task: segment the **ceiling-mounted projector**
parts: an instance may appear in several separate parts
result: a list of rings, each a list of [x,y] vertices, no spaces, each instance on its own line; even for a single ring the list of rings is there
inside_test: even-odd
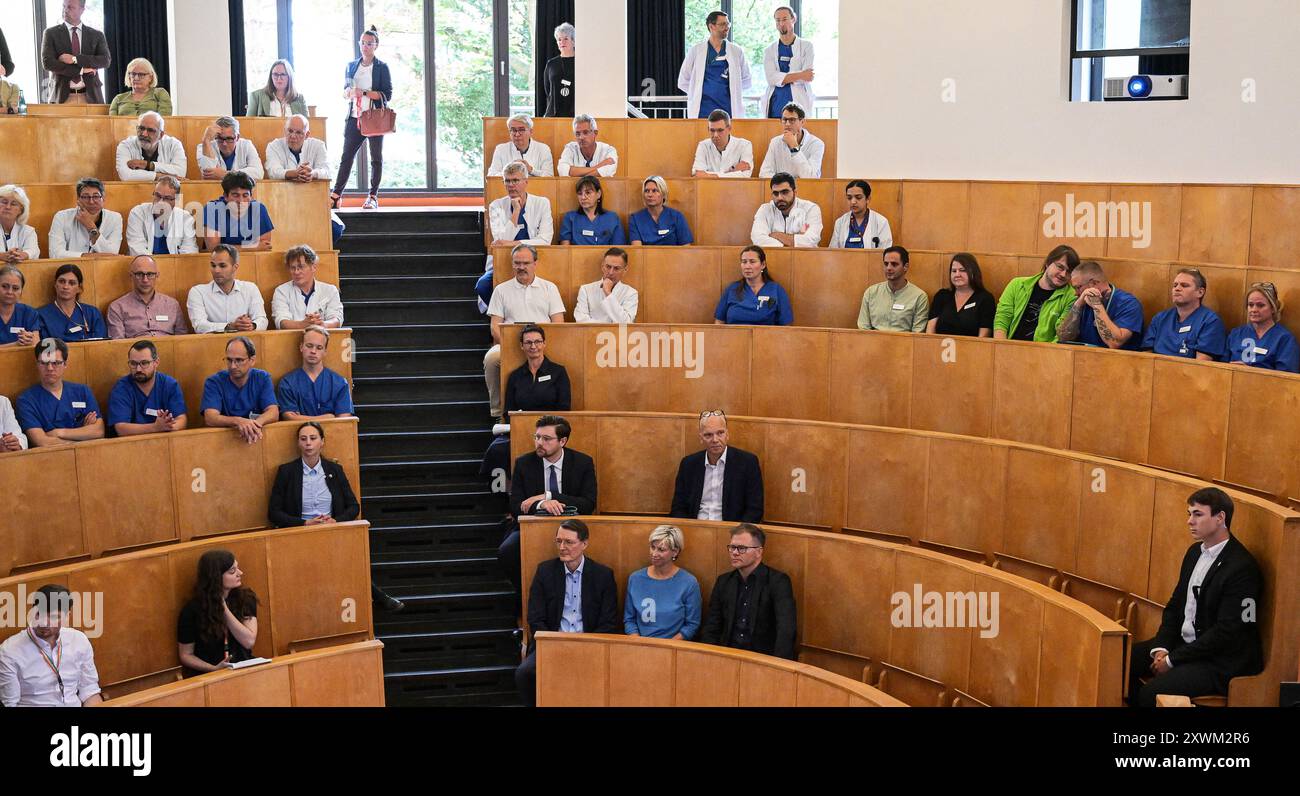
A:
[[[1105,78],[1103,96],[1104,100],[1186,99],[1188,95],[1187,91],[1188,75],[1136,75],[1129,77]]]

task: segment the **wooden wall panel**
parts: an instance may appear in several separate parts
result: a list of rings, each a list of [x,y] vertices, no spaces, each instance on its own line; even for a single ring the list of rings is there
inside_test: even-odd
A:
[[[275,655],[287,654],[290,646],[298,642],[334,635],[354,633],[371,627],[370,576],[366,568],[354,565],[369,559],[367,536],[358,534],[333,539],[330,544],[323,544],[322,539],[334,532],[327,528],[318,532],[271,536],[266,540],[271,582],[269,599],[273,615],[271,628],[275,644]],[[322,572],[332,573],[329,578],[319,577]]]
[[[890,632],[889,663],[939,681],[949,687],[966,688],[971,650],[971,632],[965,627],[926,627],[914,620],[921,615],[921,605],[917,605],[916,595],[936,592],[942,595],[974,592],[975,573],[911,550],[901,550],[896,554],[893,587],[896,593],[906,594],[912,607],[908,626],[894,626]],[[976,623],[980,617],[967,614],[964,618],[967,626]]]
[[[757,326],[753,330],[753,351],[760,355],[751,369],[751,412],[757,416],[774,416],[818,420],[829,419],[829,393],[830,337],[820,331]],[[785,362],[799,364],[798,377],[793,379]]]
[[[265,442],[247,445],[233,428],[209,433],[176,436],[172,438],[173,488],[177,497],[179,529],[184,538],[265,527],[268,523],[267,512],[269,490],[262,474],[263,458],[261,447]],[[248,478],[250,470],[258,477]]]
[[[686,453],[681,445],[677,418],[657,419],[647,425],[646,420],[609,417],[600,420],[597,447],[593,454],[612,466],[605,473],[618,475],[614,478],[598,479],[599,498],[597,511],[644,514],[667,514],[670,510],[678,464]]]
[[[965,245],[957,247],[969,251],[1021,253],[1035,250],[1039,225],[1042,219],[1042,208],[1039,202],[1038,187],[1035,183],[1020,183],[973,182],[970,187],[969,222]]]
[[[1140,593],[1145,589],[1150,557],[1150,540],[1154,506],[1155,484],[1151,478],[1127,469],[1093,462],[1083,465],[1078,527],[1080,531],[1073,565],[1066,565],[1067,570],[1097,582],[1113,585],[1131,593]],[[1105,544],[1098,543],[1097,532],[1103,528],[1107,540]]]
[[[8,507],[0,516],[0,555],[0,566],[7,565],[5,569],[73,558],[89,552],[83,528],[83,520],[78,500],[69,499],[68,486],[77,483],[76,455],[71,448],[63,447],[0,457],[0,483],[4,484]]]
[[[1110,202],[1129,205],[1129,236],[1111,235],[1107,242],[1107,256],[1117,258],[1139,258],[1147,260],[1172,260],[1179,258],[1180,227],[1182,203],[1182,187],[1177,185],[1141,185],[1125,184],[1111,186]],[[1141,221],[1142,225],[1135,225],[1134,219]],[[1136,201],[1136,213],[1133,205]]]
[[[209,707],[231,707],[250,706],[287,708],[293,706],[290,668],[281,666],[270,668],[255,668],[241,673],[240,677],[228,678],[209,684],[206,688]]]
[[[1043,183],[1039,186],[1039,217],[1036,231],[1037,239],[1037,253],[1044,256],[1059,245],[1070,245],[1085,259],[1106,256],[1106,238],[1101,236],[1100,223],[1095,214],[1097,206],[1109,201],[1110,186],[1095,184],[1075,184]],[[1053,231],[1047,222],[1054,215],[1064,220],[1063,229]],[[1093,220],[1090,232],[1087,221],[1090,216]]]
[[[649,247],[642,254],[645,272],[638,321],[648,322],[655,318],[672,318],[674,323],[690,323],[711,324],[722,291],[712,289],[722,281],[724,272],[734,280],[738,267],[734,261],[722,266],[718,250],[670,247]],[[682,289],[686,285],[699,285],[698,289]]]
[[[846,515],[843,524],[847,528],[900,535],[915,539],[924,536],[927,523],[925,494],[928,474],[929,440],[915,435],[858,429],[848,431],[846,450],[867,452],[873,464],[870,468],[862,468],[856,456],[848,458]]]
[[[970,182],[907,181],[903,185],[903,212],[906,217],[906,239],[895,233],[895,239],[906,244],[909,248],[947,250],[960,250],[965,247],[970,207]]]
[[[913,372],[913,337],[901,334],[865,334],[855,331],[831,332],[830,339],[829,389],[829,417],[842,422],[909,428]]]
[[[1010,706],[1025,706],[1036,704],[1039,678],[1039,638],[1043,631],[1042,622],[1043,605],[1029,591],[983,575],[976,575],[975,590],[999,595],[999,634],[990,638],[982,637],[977,627],[971,629],[971,654],[968,690],[976,698],[991,705]]]
[[[783,522],[821,529],[837,529],[843,525],[847,430],[833,426],[807,426],[794,435],[780,425],[770,428],[766,456],[763,461],[765,494],[765,515]]]
[[[345,648],[332,655],[305,653],[302,660],[295,660],[292,667],[294,706],[299,707],[383,707],[385,703],[382,660],[382,649],[373,641],[359,649],[351,650]]]
[[[1296,250],[1300,250],[1300,188],[1279,186],[1261,186],[1254,187],[1251,217],[1249,263],[1258,266],[1280,268],[1294,267]]]
[[[1107,351],[1079,349],[1074,352],[1073,400],[1070,423],[1070,449],[1131,462],[1148,461],[1148,440],[1152,423],[1152,399],[1154,384],[1154,358]]]
[[[627,124],[627,149],[619,151],[621,163],[626,165],[625,173],[630,177],[643,179],[652,175],[680,178],[691,176],[695,150],[699,142],[708,138],[707,120],[675,120],[671,123],[657,121],[644,125],[640,121]]]
[[[698,184],[698,220],[693,230],[696,242],[701,245],[720,245],[741,246],[748,245],[751,240],[750,234],[755,213],[760,205],[770,200],[770,194],[766,186],[766,181],[754,180],[729,180],[703,181]]]
[[[853,606],[889,606],[895,553],[891,548],[860,545],[846,538],[844,541],[822,540],[808,549],[808,569],[803,591],[804,597],[802,640],[804,644],[870,658],[887,655],[891,628],[883,622],[862,622],[854,616]]]
[[[914,338],[911,413],[912,428],[975,436],[988,436],[992,429],[993,362],[994,352],[991,346],[966,338],[941,338],[927,336]]]
[[[99,592],[103,594],[103,635],[94,641],[96,667],[99,673],[101,687],[145,673],[159,672],[178,665],[176,641],[176,620],[181,606],[162,585],[169,582],[169,569],[166,553],[160,553],[146,557],[123,560],[108,559],[91,568],[69,572],[68,588],[75,593]]]
[[[1001,530],[1006,503],[1004,474],[1007,466],[1007,450],[1002,447],[971,442],[946,439],[930,439],[929,465],[925,496],[927,540],[972,551],[989,551],[1001,544]]]
[[[994,347],[994,383],[992,415],[992,436],[1052,448],[1069,448],[1070,418],[1072,406],[1073,356],[1050,347],[1022,345],[1000,345]]]
[[[1231,390],[1228,402],[1228,417],[1224,479],[1229,482],[1252,487],[1276,496],[1300,497],[1300,468],[1294,455],[1267,455],[1264,451],[1293,452],[1300,448],[1300,383],[1295,379],[1282,376],[1263,377],[1255,372],[1242,369],[1231,372]]]
[[[95,556],[136,546],[178,540],[174,506],[170,444],[166,434],[134,440],[128,447],[108,440],[75,446],[78,483],[85,486],[77,492],[87,533],[88,548]]]
[[[1001,545],[996,549],[1015,557],[1058,569],[1073,565],[1079,529],[1079,497],[1083,484],[1081,462],[1051,453],[1012,449],[1008,453],[1006,479],[1012,498],[1006,502]],[[1041,496],[1036,500],[1020,499],[1027,495]]]
[[[1222,368],[1181,368],[1178,363],[1158,359],[1154,361],[1151,417],[1177,421],[1173,422],[1153,422],[1151,429],[1147,461],[1158,467],[1208,478],[1212,480],[1222,478],[1228,425],[1228,408],[1223,398],[1230,395],[1232,372]]]
[[[665,698],[664,685],[669,686],[669,694],[674,680],[674,650],[665,648],[613,644],[608,647],[609,687],[608,703],[610,707],[655,707]]]
[[[720,660],[708,651],[678,650],[675,656],[674,707],[735,707],[738,701],[741,663],[737,660]]]
[[[1249,250],[1253,188],[1246,186],[1230,186],[1184,185],[1182,189],[1180,232],[1179,260],[1191,262],[1239,264],[1246,264]]]
[[[745,415],[752,414],[750,381],[754,353],[752,328],[734,326],[697,327],[673,326],[668,329],[682,340],[684,354],[689,350],[694,359],[689,362],[684,355],[683,364],[696,366],[675,368],[668,372],[667,400],[664,411],[702,411],[704,407],[720,408],[728,414]]]
[[[819,250],[798,253],[792,280],[786,284],[793,307],[795,322],[798,326],[848,329],[856,327],[863,292],[870,283],[876,280],[879,269],[869,266],[870,257],[861,252],[845,250]]]

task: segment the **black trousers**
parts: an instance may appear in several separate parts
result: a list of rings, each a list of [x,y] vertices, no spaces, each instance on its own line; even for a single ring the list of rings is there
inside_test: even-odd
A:
[[[518,691],[525,705],[529,707],[536,707],[536,651],[528,654],[522,663],[516,668],[514,677]]]
[[[497,556],[499,564],[515,590],[518,612],[522,614],[522,576],[520,531],[515,523],[513,529],[509,531],[498,549]]]
[[[358,126],[357,119],[349,116],[345,123],[345,133],[344,146],[339,171],[333,189],[334,193],[341,194],[352,174],[355,157],[364,143],[369,142],[370,162],[370,195],[377,195],[382,176],[384,136],[365,137],[361,134]]]
[[[1176,664],[1171,670],[1153,678],[1150,671],[1152,649],[1156,646],[1154,639],[1134,644],[1131,657],[1129,688],[1129,706],[1134,707],[1155,707],[1157,694],[1181,695],[1192,697],[1227,693],[1227,680],[1210,664],[1199,662]],[[1144,677],[1150,678],[1145,684],[1140,680]]]

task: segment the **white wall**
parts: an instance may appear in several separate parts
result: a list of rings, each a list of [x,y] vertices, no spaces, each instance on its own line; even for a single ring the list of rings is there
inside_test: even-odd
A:
[[[1189,100],[1167,102],[1070,103],[1068,74],[1070,0],[1003,0],[977,4],[964,0],[861,0],[840,3],[841,73],[840,94],[839,172],[840,177],[1165,182],[1300,183],[1300,73],[1294,65],[1294,34],[1300,27],[1300,3],[1295,0],[1197,0],[1192,4]],[[1243,102],[1243,80],[1254,80],[1257,102]],[[951,79],[956,102],[944,102],[944,81]],[[863,31],[864,46],[855,48],[853,31]]]
[[[578,113],[586,113],[596,117],[625,118],[628,92],[627,81],[627,20],[626,3],[609,0],[575,0],[576,58],[575,68],[576,82],[575,108]],[[551,31],[538,31],[537,36],[551,35]]]
[[[231,113],[232,101],[230,85],[229,20],[228,5],[223,2],[196,2],[192,0],[168,0],[170,36],[170,65],[174,113],[178,115],[224,115]]]

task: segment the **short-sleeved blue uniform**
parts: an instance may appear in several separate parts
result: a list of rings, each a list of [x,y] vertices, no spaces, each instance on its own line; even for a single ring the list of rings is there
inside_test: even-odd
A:
[[[727,324],[771,325],[791,325],[793,321],[793,313],[788,296],[779,283],[768,281],[759,289],[757,296],[743,279],[726,287],[715,311],[715,319],[720,320]],[[737,284],[741,287],[742,295],[738,299],[736,295]]]
[[[1143,350],[1151,350],[1158,354],[1191,358],[1195,358],[1198,352],[1207,354],[1216,360],[1222,360],[1226,352],[1226,333],[1224,325],[1216,313],[1202,305],[1184,320],[1179,320],[1177,308],[1172,307],[1156,315],[1147,330],[1141,346]]]
[[[629,218],[630,240],[640,240],[643,245],[666,245],[671,246],[690,245],[694,243],[693,235],[683,214],[668,206],[663,206],[658,223],[654,221],[648,210],[644,209],[633,214]]]
[[[187,410],[180,384],[174,378],[162,373],[156,373],[154,386],[148,396],[144,394],[131,376],[124,376],[116,382],[110,394],[108,414],[108,422],[110,426],[120,423],[151,424],[155,421],[160,410],[167,410],[175,417],[185,416]]]
[[[16,412],[20,427],[25,431],[32,428],[39,428],[46,432],[56,429],[72,429],[81,427],[87,415],[92,412],[99,413],[99,407],[91,390],[87,385],[64,381],[62,387],[62,395],[58,399],[40,384],[31,386],[20,395],[17,402]]]
[[[44,332],[44,336],[58,338],[68,342],[80,341],[90,339],[103,339],[108,337],[104,317],[95,306],[78,302],[71,316],[65,316],[55,303],[48,304],[38,310]]]
[[[1131,330],[1133,333],[1125,344],[1121,346],[1121,350],[1139,350],[1141,344],[1144,318],[1144,311],[1140,301],[1132,294],[1114,287],[1106,306],[1107,313],[1113,322],[1122,329]],[[1095,313],[1091,307],[1085,303],[1080,319],[1079,341],[1094,346],[1107,347],[1096,330],[1095,321]]]
[[[1257,338],[1254,328],[1249,323],[1235,329],[1229,334],[1227,346],[1228,362],[1242,362],[1260,368],[1292,372],[1300,372],[1300,348],[1294,335],[1280,324],[1275,324],[1261,337]]]
[[[270,375],[264,370],[252,368],[242,388],[236,387],[225,370],[211,375],[205,380],[200,412],[204,412],[208,409],[217,409],[222,416],[253,418],[262,413],[270,406],[277,403]]]
[[[274,227],[265,205],[256,200],[250,202],[241,216],[235,216],[233,207],[227,204],[223,196],[211,201],[204,207],[203,224],[205,231],[218,233],[221,243],[238,247],[248,245],[256,245],[260,236],[273,231]]]
[[[308,416],[353,414],[353,407],[348,383],[342,376],[328,368],[324,369],[314,383],[304,369],[298,368],[281,378],[278,388],[279,405],[282,413],[291,412]]]
[[[560,242],[566,241],[574,245],[588,245],[613,246],[628,245],[621,220],[615,212],[605,211],[592,220],[581,210],[566,212],[562,220]]]
[[[39,312],[30,306],[19,302],[15,307],[13,315],[8,322],[0,321],[0,344],[6,344],[16,342],[19,334],[13,329],[21,329],[27,331],[37,331],[41,337],[47,336]]]

